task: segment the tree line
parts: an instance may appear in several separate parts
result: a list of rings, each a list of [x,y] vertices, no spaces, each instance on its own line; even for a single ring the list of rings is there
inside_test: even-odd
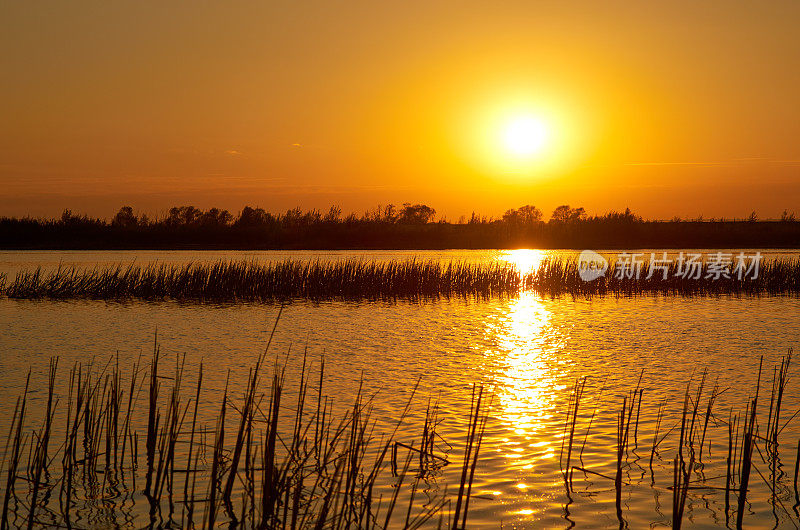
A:
[[[546,222],[542,210],[532,204],[510,209],[498,218],[482,216],[476,213],[453,222],[436,215],[436,210],[429,205],[405,203],[401,207],[382,204],[363,213],[343,215],[341,208],[335,205],[326,210],[293,208],[283,213],[272,213],[257,207],[245,206],[236,217],[226,209],[212,208],[204,210],[191,206],[173,206],[162,217],[152,218],[135,212],[131,206],[124,206],[109,220],[74,214],[68,209],[57,219],[0,217],[0,248],[292,248],[511,248],[523,246],[545,248],[723,248],[796,248],[800,247],[800,224],[793,213],[785,212],[779,221],[760,221],[755,213],[741,220],[703,219],[658,221],[646,220],[629,209],[591,216],[583,208],[564,205],[554,208]]]

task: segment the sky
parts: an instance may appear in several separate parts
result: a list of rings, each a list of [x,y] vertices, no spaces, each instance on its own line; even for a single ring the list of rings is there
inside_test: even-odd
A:
[[[560,204],[584,207],[590,214],[629,208],[648,218],[697,217],[779,217],[784,210],[800,212],[800,50],[796,32],[800,1],[552,1],[485,2],[377,1],[320,2],[234,1],[8,1],[0,2],[0,216],[58,216],[63,209],[109,218],[124,204],[154,216],[174,205],[218,206],[238,213],[245,204],[282,212],[295,206],[361,212],[378,204],[426,203],[450,221],[473,212],[497,216],[507,209],[531,203],[548,212]]]

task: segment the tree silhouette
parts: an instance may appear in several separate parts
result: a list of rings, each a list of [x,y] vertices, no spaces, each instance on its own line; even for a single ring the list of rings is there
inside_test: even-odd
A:
[[[122,206],[112,221],[112,225],[127,228],[138,226],[139,221],[138,217],[134,215],[132,206]]]
[[[561,223],[572,223],[586,219],[586,214],[584,208],[581,207],[577,208],[572,208],[568,205],[563,205],[557,207],[553,212],[551,216],[550,222]]]
[[[533,224],[541,221],[543,216],[542,211],[536,207],[531,205],[526,205],[516,209],[510,209],[505,212],[502,218],[504,222],[514,224]]]
[[[398,219],[398,223],[409,224],[425,224],[433,220],[436,213],[434,209],[426,205],[420,204],[411,205],[410,203],[404,203],[403,207],[400,211]]]

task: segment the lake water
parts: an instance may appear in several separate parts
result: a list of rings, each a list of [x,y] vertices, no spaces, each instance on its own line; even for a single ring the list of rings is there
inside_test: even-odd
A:
[[[440,481],[457,481],[472,384],[481,382],[493,396],[470,503],[469,528],[619,528],[613,477],[617,469],[616,422],[623,398],[639,384],[642,394],[638,425],[625,461],[622,492],[622,523],[631,528],[672,525],[672,467],[678,444],[678,429],[666,437],[648,469],[659,404],[666,403],[661,433],[679,422],[687,383],[692,379],[694,392],[705,368],[708,372],[701,400],[703,410],[714,385],[724,391],[716,398],[706,440],[706,454],[691,478],[707,486],[725,487],[729,411],[742,412],[755,390],[759,364],[763,355],[761,422],[765,428],[774,365],[800,342],[800,299],[793,297],[730,297],[546,298],[524,293],[517,297],[485,300],[457,299],[417,302],[292,302],[283,308],[271,349],[287,361],[289,386],[300,370],[304,350],[316,367],[325,359],[325,390],[344,406],[351,403],[362,380],[366,394],[377,392],[372,407],[380,428],[390,429],[420,379],[412,413],[399,430],[399,439],[418,439],[426,405],[430,396],[439,399],[442,437],[454,445]],[[204,423],[213,426],[226,377],[240,388],[257,356],[262,352],[279,310],[275,305],[239,304],[214,305],[168,302],[39,301],[0,299],[0,424],[3,435],[30,366],[32,389],[45,388],[48,359],[59,355],[62,379],[73,362],[104,361],[118,354],[121,366],[151,353],[155,333],[166,360],[186,355],[187,388],[191,388],[201,359],[205,364],[206,391],[200,413]],[[337,252],[1,252],[0,272],[65,265],[233,260],[338,259],[392,260],[410,258],[470,261],[503,260],[528,268],[547,253],[533,251]],[[756,456],[745,519],[747,528],[797,528],[793,479],[800,420],[791,416],[800,409],[800,369],[792,363],[781,415],[780,464],[776,473],[776,498],[771,497],[769,463]],[[714,528],[725,524],[724,492],[718,489],[689,489],[684,528]],[[593,473],[575,472],[569,494],[560,467],[565,419],[575,378],[588,377],[577,423],[572,463]],[[42,391],[32,395],[32,408],[42,407]],[[784,251],[775,255],[797,257],[799,251]]]

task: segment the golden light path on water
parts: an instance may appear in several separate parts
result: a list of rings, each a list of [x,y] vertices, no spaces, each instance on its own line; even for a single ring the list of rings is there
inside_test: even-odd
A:
[[[566,337],[563,328],[553,326],[551,309],[539,296],[532,293],[523,293],[508,301],[508,308],[487,321],[485,328],[490,348],[486,355],[494,358],[498,368],[495,393],[495,409],[497,417],[506,429],[506,436],[492,441],[493,448],[505,461],[506,467],[521,478],[513,487],[532,504],[525,508],[516,507],[512,515],[529,516],[541,511],[545,499],[537,498],[523,478],[536,473],[537,468],[558,466],[557,462],[543,463],[558,458],[561,444],[560,431],[553,429],[553,424],[559,422],[556,399],[566,387],[559,376],[560,366],[564,361],[556,354],[563,346]],[[497,258],[514,265],[522,275],[538,268],[545,255],[541,250],[511,250]]]
[[[545,251],[534,249],[518,249],[506,251],[499,256],[498,260],[514,266],[522,276],[536,270],[539,266],[546,256]]]

